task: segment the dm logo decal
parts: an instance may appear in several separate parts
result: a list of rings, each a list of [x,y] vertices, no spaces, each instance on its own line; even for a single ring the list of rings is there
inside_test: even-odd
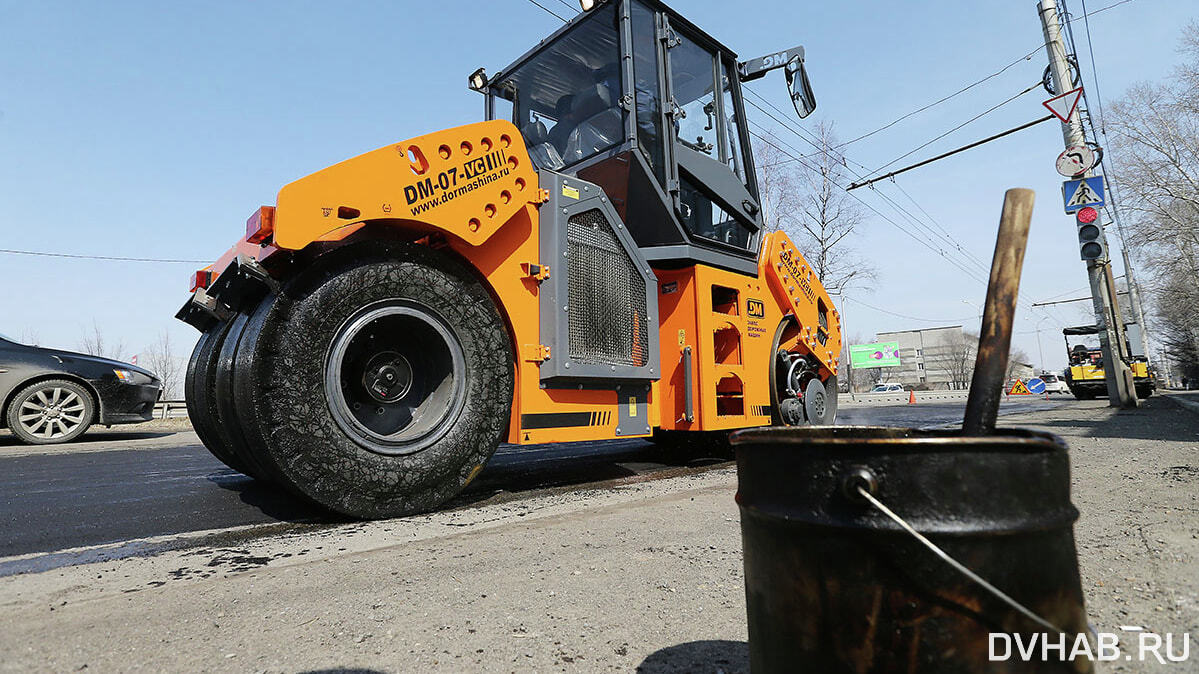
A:
[[[747,299],[747,313],[749,317],[756,318],[764,318],[765,312],[765,306],[763,301],[754,299]]]

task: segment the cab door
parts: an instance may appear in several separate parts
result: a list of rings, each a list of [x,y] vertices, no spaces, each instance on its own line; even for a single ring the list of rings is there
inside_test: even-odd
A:
[[[702,40],[672,26],[666,17],[665,24],[666,83],[670,96],[665,110],[668,121],[668,183],[677,216],[696,242],[751,255],[757,252],[762,223],[747,143],[734,61],[731,56],[704,45]]]

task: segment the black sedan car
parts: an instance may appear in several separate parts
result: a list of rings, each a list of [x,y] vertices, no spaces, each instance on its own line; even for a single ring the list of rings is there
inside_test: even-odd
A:
[[[48,444],[68,442],[80,436],[94,423],[109,425],[144,422],[152,418],[154,405],[162,390],[162,383],[153,373],[130,364],[83,354],[25,345],[0,335],[0,427],[8,427],[20,441],[32,444]]]

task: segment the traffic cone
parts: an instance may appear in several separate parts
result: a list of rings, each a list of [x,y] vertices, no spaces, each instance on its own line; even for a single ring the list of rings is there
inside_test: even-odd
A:
[[[916,398],[914,392],[915,391],[910,391],[909,394],[909,400],[907,404],[912,405],[916,404]]]

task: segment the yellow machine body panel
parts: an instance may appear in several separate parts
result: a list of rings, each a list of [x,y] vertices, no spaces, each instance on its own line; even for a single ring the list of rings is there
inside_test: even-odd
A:
[[[286,185],[278,194],[274,226],[274,246],[296,251],[317,240],[330,238],[337,231],[365,221],[402,220],[409,229],[450,234],[473,246],[483,243],[531,201],[537,201],[537,174],[525,148],[523,139],[512,122],[496,120],[447,129],[390,145],[344,161]]]
[[[722,430],[771,424],[772,374],[777,348],[799,353],[811,353],[824,364],[822,375],[835,374],[840,346],[840,318],[823,287],[808,278],[809,267],[785,234],[776,231],[765,238],[758,275],[752,277],[703,265],[671,270],[658,270],[662,378],[660,382],[661,428],[672,430]],[[787,278],[806,278],[811,296],[801,291],[794,297],[785,294]],[[686,352],[690,349],[693,410],[689,416],[686,406]],[[825,316],[824,344],[817,335],[821,306]],[[809,323],[796,322],[794,316],[808,317]]]
[[[269,268],[278,251],[300,251],[314,243],[340,241],[368,224],[382,224],[407,233],[406,238],[451,252],[485,284],[507,326],[514,356],[515,383],[507,441],[522,444],[644,437],[656,429],[708,431],[771,424],[773,372],[777,348],[816,357],[822,379],[837,373],[841,341],[840,315],[808,264],[785,233],[771,232],[761,243],[757,273],[751,276],[699,264],[677,269],[657,269],[661,376],[633,396],[579,386],[543,387],[540,365],[555,356],[541,341],[540,283],[554,273],[555,260],[540,260],[541,206],[547,198],[520,134],[509,121],[489,121],[437,132],[370,151],[290,183],[280,191],[275,208],[263,207],[248,223],[246,236],[207,270],[215,279],[233,258],[252,256]],[[683,353],[690,346],[692,413],[685,414],[686,382]]]
[[[1105,376],[1103,368],[1087,364],[1089,365],[1073,365],[1070,367],[1071,377],[1074,381],[1083,381],[1094,380],[1103,381]]]
[[[1105,375],[1103,365],[1082,364],[1070,366],[1071,378],[1075,381],[1104,381]],[[1129,367],[1132,372],[1134,379],[1148,379],[1150,375],[1147,363],[1142,361],[1134,361],[1129,363]]]

